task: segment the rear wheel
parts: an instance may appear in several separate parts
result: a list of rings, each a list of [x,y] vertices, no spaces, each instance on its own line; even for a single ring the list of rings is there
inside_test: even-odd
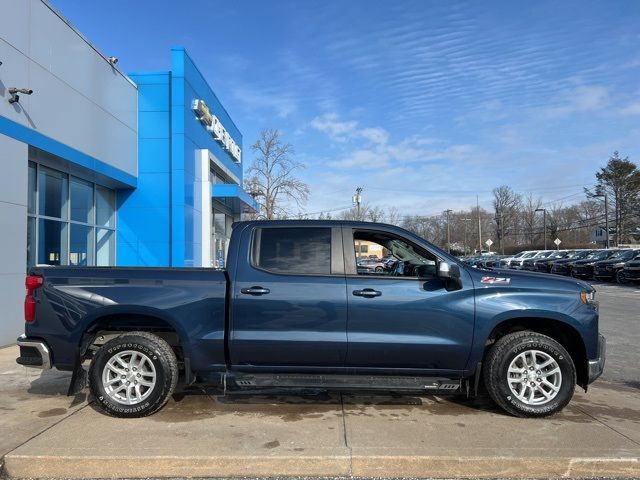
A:
[[[175,354],[167,342],[155,335],[143,331],[119,336],[104,344],[98,351],[92,361],[89,373],[90,389],[95,398],[98,408],[107,414],[119,417],[142,417],[152,414],[164,406],[175,389],[178,377],[178,368]]]
[[[541,417],[553,414],[563,409],[572,398],[576,381],[576,373],[574,363],[564,347],[550,337],[532,331],[524,331],[506,335],[498,340],[488,352],[484,372],[484,381],[490,396],[500,407],[513,415],[521,417]]]

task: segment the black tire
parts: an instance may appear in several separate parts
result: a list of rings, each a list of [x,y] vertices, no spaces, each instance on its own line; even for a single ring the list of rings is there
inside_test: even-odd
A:
[[[616,283],[621,284],[625,284],[629,283],[629,281],[626,276],[624,271],[621,269],[617,271],[615,275],[615,279]]]
[[[178,367],[176,357],[172,349],[166,341],[156,335],[145,332],[136,332],[134,333],[126,333],[107,342],[97,351],[90,365],[89,376],[90,390],[95,399],[95,405],[104,413],[115,417],[128,418],[143,417],[153,414],[164,406],[174,392],[178,379]],[[155,369],[155,382],[140,403],[132,405],[126,405],[118,402],[107,393],[102,378],[105,367],[110,360],[118,354],[127,351],[138,352],[146,356]]]
[[[378,266],[378,267],[375,268],[375,272],[379,272],[378,273],[383,271],[383,267]]]
[[[484,383],[489,394],[496,404],[509,413],[518,417],[543,417],[551,415],[560,411],[569,403],[574,393],[576,381],[576,371],[572,358],[561,344],[549,337],[532,331],[522,331],[506,335],[495,342],[487,354],[483,371]],[[561,375],[561,382],[556,396],[547,402],[539,405],[531,405],[519,399],[511,390],[507,381],[509,365],[519,354],[531,350],[537,350],[553,358],[559,367]]]

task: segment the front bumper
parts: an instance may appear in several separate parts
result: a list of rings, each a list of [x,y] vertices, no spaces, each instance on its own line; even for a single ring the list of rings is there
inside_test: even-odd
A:
[[[49,369],[52,367],[50,351],[48,347],[43,341],[36,339],[29,339],[23,334],[17,339],[17,343],[20,348],[20,356],[16,360],[17,363],[26,367],[45,369]]]
[[[598,356],[596,359],[588,361],[588,382],[589,384],[595,381],[603,372],[605,363],[606,349],[606,340],[604,336],[600,334],[598,342]]]

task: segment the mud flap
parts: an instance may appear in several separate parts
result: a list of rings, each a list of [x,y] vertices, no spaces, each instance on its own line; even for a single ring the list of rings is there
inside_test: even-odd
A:
[[[84,390],[88,383],[88,372],[84,368],[79,358],[76,361],[72,375],[71,380],[67,394],[67,396],[73,396],[79,393]]]

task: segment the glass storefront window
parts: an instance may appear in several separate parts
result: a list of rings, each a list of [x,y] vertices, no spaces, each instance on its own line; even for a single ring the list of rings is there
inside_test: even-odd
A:
[[[214,213],[214,233],[216,236],[225,237],[226,235],[226,215],[223,213]]]
[[[40,167],[38,179],[38,198],[39,196],[38,215],[66,219],[67,217],[67,176],[60,172],[44,167]]]
[[[29,162],[28,171],[28,214],[36,214],[36,177],[37,173],[36,166],[34,163]]]
[[[40,219],[38,223],[38,264],[55,265],[63,265],[68,264],[68,260],[66,252],[67,223],[55,220]]]
[[[36,238],[35,234],[36,230],[36,218],[30,216],[27,221],[27,265],[35,265],[36,261]]]
[[[101,265],[107,266],[115,264],[115,228],[116,224],[115,203],[115,191],[69,175],[33,162],[29,162],[28,179],[27,267],[38,264],[55,265],[80,265],[84,266]]]
[[[93,223],[93,184],[76,178],[72,177],[70,183],[70,192],[71,220],[86,223]]]
[[[115,235],[113,230],[101,229],[97,229],[96,234],[96,266],[106,266],[113,265],[115,260]]]
[[[70,224],[70,231],[69,258],[69,264],[72,265],[88,266],[93,265],[93,256],[92,252],[93,248],[93,228],[91,227],[77,224]]]
[[[114,191],[100,186],[96,186],[96,223],[98,226],[109,227],[113,227],[115,222],[115,196]]]

